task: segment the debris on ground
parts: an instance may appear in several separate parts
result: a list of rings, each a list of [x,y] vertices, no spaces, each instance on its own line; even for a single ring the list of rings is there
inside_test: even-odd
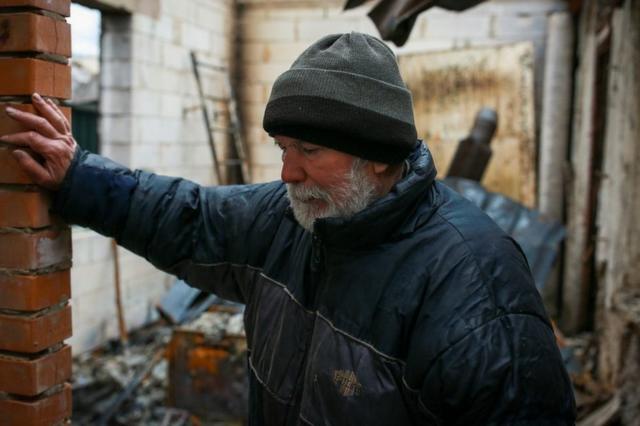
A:
[[[239,306],[215,305],[197,319],[178,328],[163,322],[156,323],[131,333],[126,348],[115,340],[104,347],[91,353],[82,354],[74,359],[72,384],[73,388],[73,423],[77,425],[172,425],[241,425],[246,417],[247,401],[246,347],[242,317],[242,310]],[[211,377],[192,377],[190,382],[180,382],[169,371],[176,371],[185,367],[198,376],[203,373]],[[207,393],[208,389],[181,388],[183,383],[200,386],[212,383],[219,392],[215,394]],[[179,336],[190,336],[188,340],[193,343],[186,349],[177,350],[174,341],[186,341]],[[192,408],[189,402],[195,399],[203,406]],[[185,355],[178,363],[175,354]],[[175,392],[187,392],[183,396]]]

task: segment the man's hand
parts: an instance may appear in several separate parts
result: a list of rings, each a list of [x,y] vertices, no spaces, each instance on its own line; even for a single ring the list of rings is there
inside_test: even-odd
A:
[[[69,122],[55,103],[49,99],[44,99],[36,93],[32,97],[34,107],[41,116],[6,107],[7,115],[20,123],[30,131],[8,135],[0,137],[0,141],[28,148],[37,155],[34,157],[28,150],[20,149],[13,150],[13,154],[19,164],[31,179],[39,185],[48,189],[55,190],[59,188],[67,171],[71,164],[77,145],[71,133],[71,127]]]

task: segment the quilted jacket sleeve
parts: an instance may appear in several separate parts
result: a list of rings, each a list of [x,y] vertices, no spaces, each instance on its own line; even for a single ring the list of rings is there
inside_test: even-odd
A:
[[[539,319],[527,314],[511,314],[499,316],[469,333],[437,358],[425,378],[419,395],[421,408],[445,425],[573,425],[575,409],[571,386],[554,343],[554,336],[548,326]]]
[[[115,238],[120,245],[144,257],[157,267],[188,280],[188,265],[248,265],[259,268],[284,210],[284,191],[279,183],[256,185],[204,187],[183,179],[160,176],[139,170],[133,171],[105,158],[79,149],[60,189],[54,198],[53,211],[69,222],[90,228],[104,235]],[[221,296],[240,301],[245,298],[240,289],[223,289]],[[199,287],[198,283],[189,282]]]
[[[483,215],[472,213],[474,207],[456,197],[453,202],[458,203],[447,210],[442,209],[432,221],[443,237],[430,258],[432,264],[421,306],[412,331],[406,370],[407,385],[414,390],[423,413],[437,425],[573,425],[575,417],[575,402],[571,384],[540,296],[536,289],[525,258],[515,241],[503,233]]]

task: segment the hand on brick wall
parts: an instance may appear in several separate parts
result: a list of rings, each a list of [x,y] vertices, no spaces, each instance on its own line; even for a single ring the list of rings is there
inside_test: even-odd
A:
[[[0,141],[25,147],[31,150],[17,149],[12,152],[17,161],[34,182],[43,187],[54,190],[58,189],[72,161],[77,145],[71,133],[71,127],[69,122],[55,103],[49,99],[45,99],[35,93],[32,97],[33,104],[40,115],[36,115],[9,107],[5,108],[7,115],[20,123],[30,131],[8,135],[0,137]]]

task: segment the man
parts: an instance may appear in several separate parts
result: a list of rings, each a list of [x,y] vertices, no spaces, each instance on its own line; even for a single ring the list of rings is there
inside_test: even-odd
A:
[[[65,120],[54,105],[34,96],[34,103],[44,119],[12,110],[10,114],[35,132],[9,136],[2,140],[28,146],[45,158],[41,166],[22,150],[15,156],[39,184],[57,191],[52,209],[68,221],[93,228],[196,287],[246,304],[245,318],[250,366],[250,417],[252,424],[402,425],[407,424],[452,425],[516,424],[521,425],[572,425],[576,404],[552,331],[523,256],[516,243],[479,210],[434,179],[436,172],[428,150],[416,137],[410,94],[402,82],[393,53],[380,40],[360,33],[326,36],[304,51],[291,68],[277,79],[265,111],[264,126],[282,150],[282,182],[240,186],[205,188],[188,181],[129,170],[106,159],[77,149]]]

